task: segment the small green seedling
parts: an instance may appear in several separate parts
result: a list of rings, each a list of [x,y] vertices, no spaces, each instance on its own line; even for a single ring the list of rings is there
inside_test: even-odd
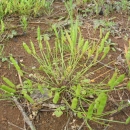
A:
[[[28,22],[27,21],[27,17],[23,16],[22,15],[21,22],[23,29],[23,31],[26,32],[27,30]]]

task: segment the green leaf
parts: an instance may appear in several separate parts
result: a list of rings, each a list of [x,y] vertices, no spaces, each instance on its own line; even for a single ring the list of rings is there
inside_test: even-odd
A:
[[[3,33],[5,29],[5,25],[3,21],[1,19],[1,35]]]
[[[83,39],[81,34],[79,34],[78,47],[78,49],[82,49],[80,48],[82,47],[84,43],[84,39]]]
[[[95,101],[94,109],[98,109],[100,101],[99,96]]]
[[[80,94],[82,87],[79,85],[78,84],[76,91],[76,95],[77,97],[81,95]]]
[[[3,78],[4,82],[8,84],[10,87],[15,88],[15,86],[8,78],[4,77]]]
[[[130,115],[126,120],[126,124],[129,124],[130,122]]]
[[[87,93],[87,91],[86,90],[82,90],[81,93],[82,95],[86,95]]]
[[[44,49],[43,48],[42,42],[42,38],[40,30],[40,27],[38,27],[37,30],[37,38],[39,45],[40,50]]]
[[[44,69],[45,68],[41,65],[40,64],[39,70],[43,71]]]
[[[75,91],[76,91],[77,87],[76,86],[72,86],[71,89]]]
[[[36,53],[34,45],[32,41],[30,41],[31,46],[33,54],[35,55]]]
[[[1,87],[0,88],[6,92],[9,93],[15,93],[16,91],[16,90],[5,85],[1,85]]]
[[[59,110],[57,110],[53,113],[56,117],[60,117],[63,113],[62,111],[58,109]]]
[[[23,73],[15,59],[14,59],[11,55],[10,60],[13,64],[16,69],[20,75],[21,76],[23,76]]]
[[[7,58],[2,58],[2,62],[4,62],[8,60]]]
[[[56,24],[53,24],[52,27],[54,31],[57,38],[58,40],[59,38],[59,34],[56,27]]]
[[[31,103],[32,103],[33,105],[34,101],[26,92],[27,91],[24,92],[23,90],[22,94],[23,94],[25,99],[26,99]]]
[[[72,109],[76,109],[78,103],[78,99],[77,98],[73,98],[72,101],[71,107]]]
[[[91,120],[92,118],[93,113],[94,109],[94,103],[93,103],[89,106],[87,114],[87,118]]]
[[[108,39],[110,32],[107,32],[104,39],[105,39],[105,41]]]
[[[114,84],[114,86],[116,86],[124,80],[125,76],[125,74],[121,74],[123,75],[120,75],[117,79]]]
[[[60,95],[60,93],[59,92],[55,92],[54,98],[53,99],[53,103],[57,104],[56,103],[58,102]]]
[[[95,62],[93,63],[96,63],[99,56],[99,53],[97,48],[93,61]]]
[[[92,50],[89,48],[87,52],[88,58],[89,59],[92,55]]]
[[[61,110],[65,110],[65,106],[61,106],[60,108]]]
[[[25,81],[23,82],[30,87],[32,87],[32,81],[28,79]]]
[[[128,81],[127,86],[128,90],[130,90],[130,81]]]
[[[31,54],[32,53],[30,49],[27,44],[23,42],[23,46],[25,50],[28,54]]]
[[[99,53],[101,53],[103,51],[105,42],[108,38],[110,33],[108,31],[105,36],[101,41],[99,48]],[[108,49],[107,47],[105,51],[108,51],[109,47]]]
[[[111,90],[113,89],[115,84],[114,84],[116,80],[117,75],[117,71],[115,71],[115,72],[110,80],[109,79],[108,85],[110,86]]]
[[[77,115],[78,118],[82,118],[83,116],[81,112],[78,112]]]
[[[33,90],[32,85],[32,81],[28,79],[24,81],[23,84],[23,88],[27,90],[25,91],[29,91],[27,92],[31,93],[33,92],[32,88]]]
[[[71,52],[73,52],[74,46],[71,38],[67,31],[65,31],[66,35],[66,37],[68,40],[70,47]]]
[[[38,88],[42,95],[43,94],[45,93],[41,84],[38,84]]]
[[[50,44],[48,41],[46,41],[46,45],[47,49],[49,52],[50,54],[52,52]]]
[[[81,83],[85,84],[89,84],[90,83],[90,79],[84,79],[80,81],[82,82]]]
[[[106,105],[107,99],[107,95],[105,93],[101,93],[98,98],[99,100],[99,104],[97,110],[97,115],[101,115]]]
[[[42,35],[44,36],[44,41],[49,41],[50,39],[49,35],[47,34]]]
[[[87,40],[84,45],[82,49],[82,56],[88,49],[89,44],[88,40]]]
[[[98,49],[98,52],[101,53],[103,51],[104,47],[105,40],[104,37],[101,41],[100,45]]]
[[[103,53],[104,51],[104,53],[101,59],[101,60],[105,58],[105,57],[108,53],[110,49],[110,46],[104,47]]]

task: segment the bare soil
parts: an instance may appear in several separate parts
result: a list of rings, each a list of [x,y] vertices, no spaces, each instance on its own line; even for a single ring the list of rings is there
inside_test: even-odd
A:
[[[11,53],[17,61],[31,68],[37,65],[35,60],[26,53],[23,48],[22,45],[23,42],[30,43],[30,39],[35,44],[36,48],[38,48],[36,36],[36,30],[39,25],[42,33],[52,33],[49,30],[51,24],[56,23],[61,16],[68,16],[60,1],[56,3],[54,3],[54,10],[51,16],[43,16],[36,18],[29,18],[29,25],[26,34],[24,34],[21,27],[16,25],[20,25],[18,18],[13,16],[10,18],[6,18],[7,23],[10,28],[7,32],[11,34],[11,30],[17,31],[17,35],[7,40],[3,40],[0,44],[4,44],[4,57],[8,58]],[[89,39],[95,41],[99,41],[99,29],[95,30],[93,28],[93,19],[97,19],[107,20],[115,17],[114,21],[119,24],[119,28],[117,29],[118,33],[110,37],[112,41],[118,45],[111,47],[115,47],[116,51],[111,50],[107,57],[103,62],[105,64],[115,60],[114,64],[113,62],[108,66],[115,67],[115,62],[117,62],[119,55],[123,53],[124,49],[124,44],[128,46],[128,40],[124,39],[126,35],[130,38],[130,22],[127,26],[126,23],[128,20],[128,16],[120,13],[113,13],[106,17],[104,16],[95,16],[92,20],[92,18],[85,17],[81,19],[82,23],[81,28],[82,33],[85,39]],[[52,111],[44,111],[43,107],[39,112],[34,122],[37,130],[89,130],[84,123],[83,125],[83,121],[78,119],[74,116],[70,116],[71,114],[64,113],[61,117],[58,118],[52,115]],[[10,101],[1,100],[0,113],[0,130],[22,130],[26,125],[20,112],[13,101],[9,100]],[[116,102],[117,103],[122,100],[126,101],[130,99],[130,90],[125,89],[121,91],[115,91],[109,95],[116,103],[109,99],[106,107],[104,111],[113,110],[117,108]],[[4,76],[7,77],[17,84],[19,84],[19,79],[16,71],[13,66],[8,61],[2,62],[0,59],[0,76]],[[107,121],[105,126],[90,122],[90,126],[91,126],[93,130],[130,130],[130,124],[126,125],[117,123],[109,123],[110,126],[107,126]],[[94,75],[90,77],[96,82],[102,81],[107,75],[113,75],[114,70],[108,67],[104,67],[102,70],[96,71]],[[118,112],[113,115],[107,117],[107,119],[122,121],[125,121],[128,116],[130,116],[130,105],[123,110]],[[127,75],[128,71],[126,66],[119,60],[120,64],[116,65],[116,66],[121,72]],[[91,71],[95,70],[104,64],[98,64]],[[54,45],[54,36],[51,36],[50,42]],[[11,25],[17,27],[12,30]],[[0,85],[3,82],[0,78]],[[78,128],[82,125],[81,129]],[[116,35],[120,33],[120,36]],[[122,55],[122,59],[124,56]]]

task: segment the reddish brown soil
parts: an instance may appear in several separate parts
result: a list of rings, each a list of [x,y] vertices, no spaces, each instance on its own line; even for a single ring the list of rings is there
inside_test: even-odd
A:
[[[37,48],[36,30],[39,25],[41,28],[42,33],[46,33],[46,31],[49,27],[48,22],[54,22],[58,19],[56,18],[57,14],[57,8],[58,8],[62,9],[59,4],[55,4],[55,9],[53,13],[50,17],[48,16],[42,16],[42,17],[31,20],[32,19],[28,20],[30,21],[27,33],[24,35],[20,35],[16,36],[11,39],[7,40],[5,40],[1,43],[5,45],[4,52],[4,56],[8,58],[11,53],[19,63],[22,59],[23,61],[22,62],[25,66],[32,67],[36,65],[36,63],[34,59],[27,54],[24,50],[22,46],[23,41],[26,43],[30,43],[31,39]],[[35,121],[34,122],[37,129],[38,130],[78,130],[78,126],[82,125],[83,121],[81,120],[76,119],[76,117],[71,117],[65,113],[59,118],[54,117],[51,112],[46,112],[42,111],[37,115],[39,115]],[[24,128],[25,123],[22,116],[20,112],[12,101],[0,101],[1,104],[0,109],[0,130],[21,130],[18,127]],[[1,60],[0,61],[0,76],[4,76],[7,77],[13,81],[14,83],[19,84],[19,81],[18,76],[16,71],[13,67],[9,62],[4,62],[3,64]],[[87,39],[96,40],[100,39],[99,38],[99,30],[93,31],[91,23],[87,22],[88,21],[87,17],[85,20],[84,18],[84,24],[81,28],[83,36]],[[90,122],[90,126],[91,126],[93,130],[130,130],[130,124],[126,125],[125,124],[109,123],[111,125],[107,127],[105,127],[92,122]],[[114,98],[115,101],[123,100],[127,101],[130,97],[130,91],[126,90],[122,90],[124,91],[116,91],[110,94],[110,96]],[[112,41],[116,43],[117,43],[117,48],[120,48],[123,52],[124,48],[124,44],[128,45],[128,41],[123,40],[126,33],[130,36],[130,29],[127,28],[126,32],[122,33],[122,34],[120,38],[111,36]],[[130,107],[128,107],[122,111],[118,112],[110,117],[110,116],[106,118],[108,119],[112,119],[120,121],[125,121],[128,115],[129,117],[130,115]],[[113,71],[111,71],[105,74],[101,72],[105,72],[111,69],[110,68],[104,67],[103,69],[96,72],[95,72],[94,76],[92,75],[91,79],[95,79],[94,82],[98,82],[103,80],[105,76],[110,75],[112,75]],[[100,19],[106,19],[114,17],[116,17],[115,21],[120,22],[121,22],[121,29],[126,28],[126,24],[125,23],[128,18],[127,14],[126,16],[119,14],[112,14],[106,18],[104,16],[100,16]],[[102,62],[107,63],[108,63],[113,60],[117,60],[117,58],[122,52],[118,51],[112,52],[111,50],[107,58]],[[111,110],[113,110],[118,107],[111,101],[109,100],[107,105],[106,107],[106,111]],[[127,69],[122,67],[121,65],[116,66],[120,69],[121,73],[127,73]],[[19,22],[16,18],[10,23],[18,26]],[[22,34],[22,30],[19,26],[19,28],[15,29],[16,30],[18,34]],[[63,9],[62,14],[60,11],[59,15],[63,16],[67,14]],[[98,65],[94,67],[92,71],[103,65],[99,64]],[[88,128],[84,125],[81,130],[88,130]],[[49,41],[52,43],[52,47],[54,43],[53,38]],[[0,85],[3,82],[0,78]],[[67,126],[67,122],[69,118],[70,118],[68,125]],[[114,64],[109,64],[113,67],[114,67]],[[65,129],[65,126],[69,127]],[[9,19],[8,17],[7,20]]]

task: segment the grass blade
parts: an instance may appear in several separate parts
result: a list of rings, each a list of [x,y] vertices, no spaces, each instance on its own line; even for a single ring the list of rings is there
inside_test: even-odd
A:
[[[15,93],[16,91],[16,90],[5,85],[1,85],[1,87],[0,88],[6,92],[9,93]]]
[[[23,76],[23,73],[15,59],[11,56],[10,58],[10,62],[11,61],[18,72],[20,76]]]
[[[8,78],[4,77],[3,78],[4,82],[8,84],[10,87],[15,88],[15,86]]]

